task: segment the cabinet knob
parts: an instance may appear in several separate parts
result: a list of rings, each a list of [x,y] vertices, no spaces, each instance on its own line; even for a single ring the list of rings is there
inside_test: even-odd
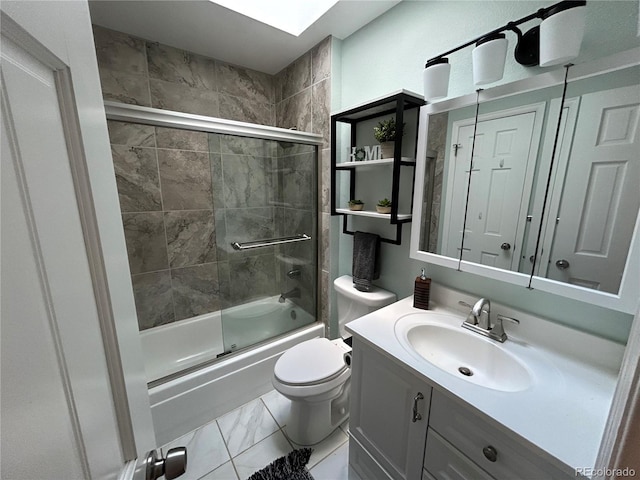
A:
[[[497,460],[497,454],[498,456],[497,450],[492,446],[490,445],[483,448],[483,453],[486,459],[492,462],[496,462]]]

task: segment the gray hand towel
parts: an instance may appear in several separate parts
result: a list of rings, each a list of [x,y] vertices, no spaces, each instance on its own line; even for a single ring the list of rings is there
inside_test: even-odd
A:
[[[356,289],[362,291],[370,291],[372,286],[372,280],[379,278],[379,261],[380,239],[379,235],[363,232],[356,231],[354,235],[352,270],[353,281]]]

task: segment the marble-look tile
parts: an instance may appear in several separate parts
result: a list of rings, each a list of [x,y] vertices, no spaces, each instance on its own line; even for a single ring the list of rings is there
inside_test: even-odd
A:
[[[318,243],[319,247],[320,266],[321,270],[328,272],[330,267],[330,258],[331,254],[330,247],[330,225],[331,217],[330,213],[323,213],[320,215],[321,221],[321,228],[320,239]]]
[[[277,143],[276,156],[280,157],[284,157],[307,153],[313,153],[316,151],[316,147],[314,145],[310,145],[304,144],[281,141]]]
[[[157,211],[162,209],[160,187],[158,173],[158,164],[154,149],[148,148],[129,147],[122,145],[112,145],[111,149],[121,210],[123,212]]]
[[[145,54],[145,45],[143,40],[129,35],[102,27],[93,25],[94,42],[96,47],[96,52],[98,63],[101,69],[115,70],[126,73],[146,75],[147,72]]]
[[[176,150],[165,150],[161,149],[157,151],[161,183],[162,198],[165,211],[172,210],[212,209],[212,189],[209,156],[205,153]]]
[[[209,210],[202,210],[198,211],[179,211],[165,212],[164,217],[166,229],[166,240],[170,266],[174,268],[214,262],[217,260],[216,254],[215,229],[213,211]]]
[[[240,480],[231,461],[230,461],[220,466],[215,470],[200,478],[200,480]]]
[[[211,153],[220,153],[221,151],[221,137],[223,137],[223,135],[214,133],[208,133],[208,143],[209,141],[208,151]]]
[[[331,97],[330,92],[330,80],[325,80],[312,86],[312,132],[323,135],[323,144],[322,148],[330,148],[330,109],[331,111],[330,101]]]
[[[179,478],[182,480],[198,480],[204,475],[217,469],[223,465],[230,465],[230,459],[217,423],[213,421],[169,443],[163,447],[163,451],[176,447],[183,446],[187,448],[188,459],[186,472]],[[214,478],[224,478],[219,476]]]
[[[276,126],[283,128],[297,128],[297,130],[307,132],[311,131],[312,124],[311,119],[312,115],[309,106],[312,100],[311,89],[306,89],[301,92],[278,103],[276,109]]]
[[[155,127],[156,135],[157,148],[186,150],[193,151],[208,152],[208,133],[202,132],[169,128]]]
[[[189,318],[206,313],[219,310],[220,308],[219,293],[219,282],[216,262],[188,267],[173,269],[171,270],[173,298],[176,320]]]
[[[307,88],[311,85],[311,54],[307,52],[291,64],[285,68],[279,79],[281,83],[281,98],[283,101]]]
[[[282,167],[282,181],[281,185],[282,199],[285,205],[290,208],[312,210],[316,207],[315,198],[316,160],[314,154],[303,154],[282,158],[279,163]]]
[[[320,309],[319,320],[327,327],[327,331],[329,338],[336,338],[340,334],[337,332],[330,331],[330,314],[331,310],[330,299],[330,287],[329,272],[323,270],[320,275]]]
[[[330,213],[331,203],[331,153],[330,149],[323,149],[320,153],[320,168],[319,183],[320,211],[324,213]]]
[[[354,480],[353,474],[349,472],[349,443],[347,441],[335,450],[327,457],[309,470],[315,480]]]
[[[186,85],[168,82],[156,79],[149,79],[149,85],[151,96],[151,106],[157,108],[188,113],[215,117],[219,117],[219,108],[218,93],[204,88],[193,88]]]
[[[305,233],[314,237],[316,232],[316,214],[311,210],[307,210],[288,208],[280,209],[276,221],[279,227],[279,235],[286,236],[290,236]],[[298,247],[307,250],[313,246],[313,242],[308,242],[291,243],[289,247]],[[303,257],[308,259],[308,256]]]
[[[229,260],[230,269],[233,273],[230,279],[230,293],[233,304],[245,303],[249,301],[255,300],[274,295],[278,292],[278,282],[274,281],[276,277],[275,261],[273,255],[261,255],[248,257],[238,260]]]
[[[229,242],[246,242],[274,238],[275,232],[275,220],[274,209],[270,207],[262,207],[258,208],[247,208],[228,210],[225,211],[225,218],[227,233],[226,240]],[[263,248],[261,253],[267,249]]]
[[[264,404],[260,399],[256,399],[229,413],[217,419],[222,434],[232,458],[256,444],[278,430],[278,426],[272,417]]]
[[[272,158],[256,157],[245,155],[228,155],[222,154],[222,166],[224,182],[223,191],[225,208],[265,207],[273,204],[273,187],[274,167]]]
[[[275,420],[281,429],[283,427],[288,423],[291,405],[291,401],[275,390],[273,390],[268,393],[260,397]]]
[[[175,83],[184,84],[190,87],[201,88],[212,90],[216,88],[214,77],[214,61],[206,57],[195,54],[165,45],[154,43],[147,43],[146,47],[148,62],[149,77],[155,79]]]
[[[263,125],[273,126],[275,122],[275,105],[253,101],[253,102],[243,98],[220,93],[219,96],[219,114],[220,118]]]
[[[275,104],[275,89],[273,76],[257,71],[220,62],[216,62],[215,68],[219,87],[219,92],[242,98],[250,103]]]
[[[233,306],[230,293],[231,289],[231,272],[229,263],[225,261],[219,261],[217,264],[218,268],[219,284],[219,294],[220,308],[221,310]]]
[[[151,102],[149,94],[148,79],[147,75],[130,74],[101,68],[99,71],[103,97],[104,100],[144,106],[151,106]]]
[[[111,145],[120,145],[155,148],[155,131],[153,126],[124,122],[108,120],[107,123],[110,141]]]
[[[225,208],[224,195],[224,187],[222,161],[222,156],[218,153],[210,153],[209,155],[211,171],[212,189],[213,209],[217,210]]]
[[[139,328],[140,331],[175,321],[175,317],[173,308],[171,286],[171,274],[169,270],[164,271],[142,274],[132,276],[133,289]]]
[[[227,154],[250,155],[260,157],[271,157],[276,156],[278,152],[277,145],[278,142],[268,140],[230,135],[220,135],[220,153]]]
[[[342,445],[346,443],[348,439],[347,435],[338,427],[333,433],[320,442],[312,446],[313,452],[306,467],[310,469],[324,459]],[[295,448],[304,448],[304,447],[291,442]],[[286,427],[283,429],[286,436]]]
[[[330,77],[331,75],[331,36],[328,36],[314,47],[312,48],[311,53],[312,84],[314,84]]]
[[[131,273],[136,274],[161,270],[169,268],[162,212],[143,212],[141,213],[123,213],[122,216],[128,256]]]
[[[236,470],[241,479],[245,479],[251,476],[252,474],[268,465],[276,459],[290,453],[293,449],[281,431],[277,432],[258,443],[233,459]]]

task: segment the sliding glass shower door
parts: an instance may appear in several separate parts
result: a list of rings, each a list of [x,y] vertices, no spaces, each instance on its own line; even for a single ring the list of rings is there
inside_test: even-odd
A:
[[[317,154],[315,146],[287,142],[209,133],[209,146],[212,174],[218,273],[221,298],[221,319],[225,354],[256,344],[314,322],[316,318],[317,246]]]

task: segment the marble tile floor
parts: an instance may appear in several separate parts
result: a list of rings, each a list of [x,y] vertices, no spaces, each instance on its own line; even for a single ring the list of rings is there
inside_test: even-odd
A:
[[[290,401],[274,390],[163,446],[163,452],[175,446],[186,446],[188,453],[188,463],[187,472],[179,479],[184,480],[244,480],[276,459],[299,447],[287,438],[286,427]],[[362,480],[348,466],[348,420],[326,439],[314,446],[314,450],[307,467],[315,480]]]

